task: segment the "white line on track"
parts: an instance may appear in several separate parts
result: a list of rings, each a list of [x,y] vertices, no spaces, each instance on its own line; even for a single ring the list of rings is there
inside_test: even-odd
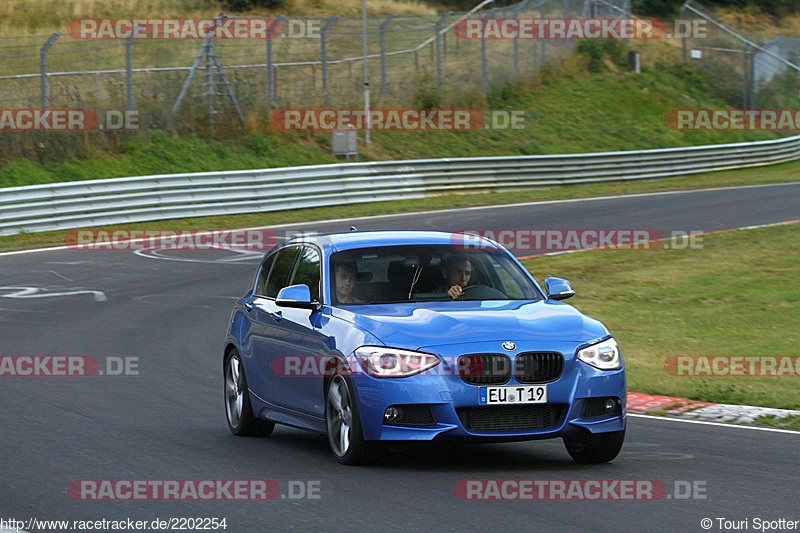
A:
[[[376,215],[363,217],[305,221],[256,227],[231,229],[228,231],[245,231],[245,230],[282,228],[307,224],[324,224],[342,222],[423,215],[430,215],[442,213],[458,212],[541,205],[609,200],[614,199],[668,195],[705,192],[768,187],[795,186],[800,184],[800,182],[723,187],[643,193],[557,200],[526,202],[485,206],[479,206],[459,208],[453,208],[392,214]],[[0,252],[0,256],[53,251],[68,249],[68,245],[52,247],[6,252]],[[119,241],[123,243],[128,241]]]
[[[654,420],[706,425],[751,430],[793,434],[800,435],[800,431],[782,429],[778,428],[761,427],[715,422],[694,420],[638,414],[634,414],[628,413],[627,416]]]
[[[791,220],[759,225],[755,225],[704,232],[691,233],[690,236],[706,236],[745,230],[759,229],[800,223],[800,219]],[[551,256],[595,250],[600,250],[615,249],[614,245],[609,246],[593,247],[549,252],[516,257],[521,261],[541,257]],[[636,243],[634,246],[664,242],[677,239],[673,236],[672,238],[658,239]],[[632,248],[636,250],[639,248]]]

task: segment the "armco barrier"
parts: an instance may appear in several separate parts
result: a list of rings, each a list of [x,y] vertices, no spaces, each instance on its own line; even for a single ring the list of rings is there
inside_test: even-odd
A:
[[[650,150],[559,155],[436,159],[337,164],[255,170],[145,176],[71,182],[0,189],[0,235],[5,235],[177,218],[236,214],[416,198],[456,191],[493,191],[551,185],[670,177],[769,164],[800,159],[800,135],[782,139],[745,143]]]

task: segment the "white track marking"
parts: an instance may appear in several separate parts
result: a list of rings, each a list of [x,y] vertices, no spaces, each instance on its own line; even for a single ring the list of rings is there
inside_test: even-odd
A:
[[[66,296],[85,294],[93,294],[95,301],[107,301],[107,297],[103,291],[83,289],[69,289],[59,292],[39,292],[46,289],[34,287],[10,286],[0,286],[0,291],[15,291],[7,294],[0,294],[0,298],[15,298],[19,299],[38,298],[44,298]]]
[[[755,225],[719,230],[714,230],[706,232],[699,232],[691,233],[690,236],[706,236],[745,230],[749,230],[779,226],[786,225],[790,225],[800,223],[800,219],[791,220],[759,225]],[[540,257],[551,256],[595,250],[602,250],[612,248],[603,246],[601,247],[594,247],[569,250],[562,250],[558,251],[534,254],[516,257],[519,260],[526,260]],[[670,237],[672,238],[659,239],[638,243],[636,244],[643,244],[661,242],[665,242],[677,239],[679,237]]]
[[[300,226],[307,224],[324,224],[386,218],[393,218],[444,213],[459,212],[528,206],[597,201],[616,199],[694,193],[755,188],[790,186],[800,185],[800,182],[722,187],[711,188],[656,192],[569,199],[526,202],[508,204],[455,208],[369,216],[363,217],[305,221],[256,227],[231,229],[227,231],[243,231],[261,229],[271,229]],[[67,245],[54,247],[6,252],[0,252],[0,256],[33,253],[62,250],[69,249]],[[121,244],[129,241],[120,241]]]
[[[53,270],[37,270],[32,272],[40,272],[51,273],[58,277],[67,281],[72,282],[73,280]]]
[[[212,260],[196,259],[180,257],[172,257],[160,254],[158,250],[137,250],[133,252],[140,257],[169,261],[196,263],[228,264],[241,262],[249,260],[255,260],[256,264],[262,258],[265,251],[232,250],[228,251],[244,254],[240,256],[227,256]]]
[[[639,414],[632,414],[630,413],[626,416],[654,420],[706,425],[742,429],[773,432],[800,435],[800,431],[782,429],[778,428],[761,427],[724,423],[694,420],[678,418],[665,417]]]

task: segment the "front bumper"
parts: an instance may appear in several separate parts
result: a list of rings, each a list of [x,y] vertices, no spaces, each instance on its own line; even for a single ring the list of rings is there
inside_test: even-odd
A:
[[[541,351],[560,352],[564,357],[564,370],[557,380],[547,383],[548,405],[556,406],[557,416],[545,427],[537,429],[512,429],[485,431],[467,430],[458,414],[459,410],[469,408],[494,409],[479,403],[479,386],[465,383],[458,374],[456,364],[458,356],[467,353],[486,353],[487,346],[482,346],[478,343],[455,347],[445,347],[444,353],[436,353],[443,361],[430,371],[407,378],[375,378],[362,374],[352,377],[359,406],[364,438],[368,440],[405,441],[443,439],[488,442],[505,442],[563,437],[580,432],[602,433],[623,430],[625,425],[626,389],[624,367],[611,371],[601,371],[576,359],[574,355],[579,344],[571,343],[549,343],[546,347],[532,343],[518,343],[518,349],[508,355],[513,359],[516,354],[527,351]],[[429,425],[394,425],[384,422],[384,413],[390,405],[429,405],[436,422]],[[621,405],[621,415],[583,418],[584,399],[600,397],[615,397]],[[523,386],[512,376],[505,386]],[[492,343],[495,353],[497,343]]]

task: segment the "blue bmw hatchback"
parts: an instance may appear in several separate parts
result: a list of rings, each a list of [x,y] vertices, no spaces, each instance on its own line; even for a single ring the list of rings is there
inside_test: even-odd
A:
[[[278,423],[327,434],[332,453],[341,464],[359,464],[377,457],[382,444],[393,441],[430,441],[436,439],[494,442],[563,438],[568,453],[578,462],[608,462],[616,457],[624,441],[626,388],[623,360],[616,342],[602,324],[560,301],[575,294],[567,281],[557,278],[545,279],[545,292],[512,255],[492,240],[463,240],[456,234],[435,232],[357,231],[292,239],[266,253],[247,293],[236,303],[229,321],[223,361],[226,415],[230,430],[236,435],[269,435]]]

